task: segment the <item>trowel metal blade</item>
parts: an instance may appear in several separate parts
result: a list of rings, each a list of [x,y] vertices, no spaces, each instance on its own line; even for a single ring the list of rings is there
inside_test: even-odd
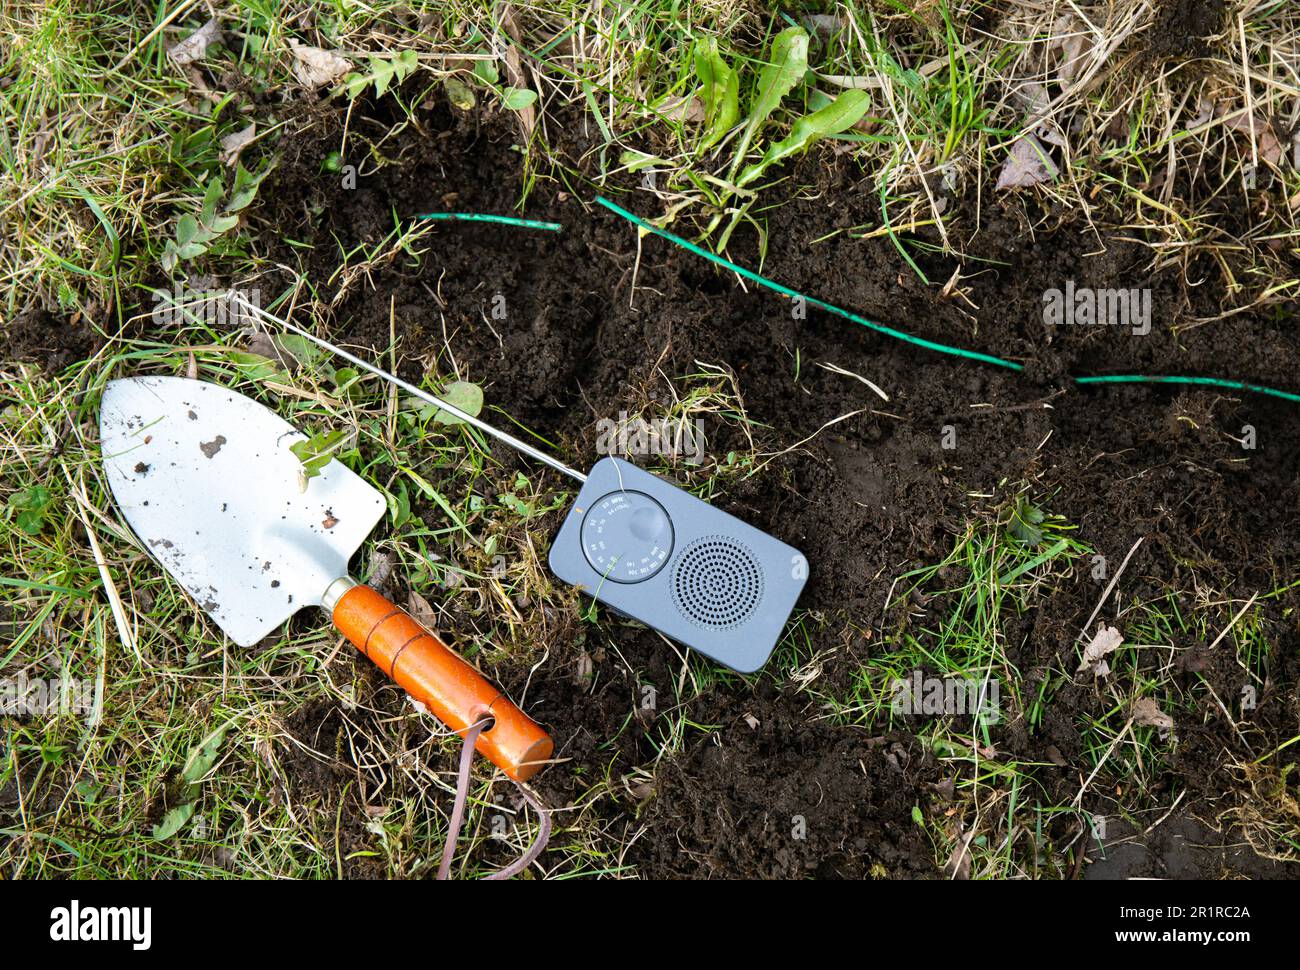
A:
[[[328,583],[346,574],[348,560],[382,516],[386,506],[382,495],[335,459],[301,489],[299,460],[289,447],[306,437],[269,409],[220,385],[178,377],[139,377],[108,382],[103,395],[100,418],[101,452],[109,484],[120,510],[142,543],[236,644],[250,647],[304,606],[319,605]]]

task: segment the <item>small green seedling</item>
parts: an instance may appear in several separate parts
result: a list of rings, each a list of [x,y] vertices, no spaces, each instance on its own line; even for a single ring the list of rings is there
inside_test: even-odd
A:
[[[522,111],[533,105],[537,100],[538,96],[536,92],[530,89],[523,88],[507,87],[502,92],[502,105],[511,111]]]
[[[471,72],[471,78],[481,86],[495,92],[499,97],[502,107],[515,112],[522,112],[532,107],[538,100],[538,92],[528,88],[511,86],[500,87],[500,74],[493,59],[489,56],[475,58]],[[478,105],[478,96],[474,87],[470,82],[455,75],[449,75],[442,80],[442,86],[450,104],[461,112],[468,112]],[[487,56],[492,52],[483,47],[474,53]]]
[[[180,831],[193,815],[200,782],[216,764],[228,725],[223,725],[207,737],[190,751],[181,773],[181,781],[184,785],[183,794],[188,800],[170,809],[159,822],[153,826],[152,834],[154,839],[164,841],[170,839]]]
[[[481,413],[484,402],[484,393],[482,387],[472,382],[464,381],[453,381],[437,392],[438,397],[467,414],[476,417]],[[452,426],[464,424],[460,418],[433,405],[412,399],[408,402],[418,412],[419,420],[425,422],[433,419],[434,423]]]
[[[321,471],[334,457],[334,451],[344,442],[345,434],[341,429],[317,434],[305,440],[290,445],[290,451],[298,458],[302,465],[299,475],[300,488],[305,491],[309,480],[319,475]]]
[[[203,202],[198,213],[186,213],[178,219],[175,240],[167,240],[161,260],[163,270],[170,274],[179,262],[191,260],[206,253],[214,241],[236,227],[239,222],[239,213],[255,199],[258,187],[270,168],[254,176],[240,163],[230,194],[227,198],[221,177],[210,178],[204,189]]]
[[[448,385],[439,396],[453,406],[470,415],[476,417],[480,414],[484,403],[484,393],[482,388],[475,383],[464,381],[455,381]],[[435,422],[448,425],[459,425],[464,423],[460,418],[439,408],[434,415]]]
[[[363,93],[368,86],[373,85],[376,95],[382,97],[394,83],[400,85],[414,70],[418,64],[418,56],[415,50],[407,50],[391,58],[386,58],[371,54],[368,59],[370,69],[367,73],[351,72],[344,76],[340,89],[345,92],[350,100],[354,100]]]
[[[454,76],[450,75],[444,79],[443,84],[449,100],[452,105],[462,111],[470,111],[477,105],[477,98],[472,88],[467,84]]]
[[[1045,518],[1045,513],[1026,498],[1020,495],[1012,508],[1008,528],[1010,534],[1027,546],[1036,547],[1043,542],[1044,535],[1041,526]]]
[[[357,369],[349,367],[333,369],[333,380],[335,384],[337,396],[349,400],[360,400],[363,396],[363,389],[361,385],[362,375]]]
[[[394,530],[401,529],[411,517],[411,504],[409,492],[404,481],[398,481],[392,489],[385,494],[386,501]]]
[[[14,493],[9,500],[9,507],[15,510],[15,522],[18,528],[29,535],[37,535],[42,531],[45,521],[45,516],[53,498],[51,491],[43,486],[33,486]]]

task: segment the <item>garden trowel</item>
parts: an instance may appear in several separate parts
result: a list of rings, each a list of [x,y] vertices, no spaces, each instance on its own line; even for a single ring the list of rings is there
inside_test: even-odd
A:
[[[477,749],[515,780],[526,780],[543,767],[554,747],[547,734],[467,663],[384,596],[348,577],[347,562],[387,508],[383,496],[340,462],[332,459],[303,485],[303,464],[289,448],[306,437],[266,407],[219,385],[180,377],[152,376],[110,381],[103,394],[100,421],[102,460],[118,507],[143,545],[237,645],[251,647],[305,606],[324,607],[341,633],[452,730],[463,735],[470,726],[486,719],[492,723],[478,735]]]

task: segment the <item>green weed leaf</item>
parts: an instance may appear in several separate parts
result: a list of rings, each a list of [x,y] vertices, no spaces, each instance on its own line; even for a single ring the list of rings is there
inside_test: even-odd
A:
[[[42,514],[29,510],[21,510],[15,516],[16,525],[24,532],[33,536],[37,535],[43,530],[44,520]]]
[[[706,130],[696,151],[703,153],[719,141],[737,123],[739,116],[739,76],[719,53],[716,36],[698,40],[694,53],[694,66],[696,75],[702,86],[699,96],[704,106]]]
[[[391,62],[382,60],[371,56],[372,74],[377,95],[381,97],[385,94],[393,78],[395,71],[395,67]]]
[[[484,393],[480,386],[471,382],[454,381],[436,396],[462,411],[475,417],[481,412],[484,401]],[[460,418],[439,408],[433,416],[435,423],[447,425],[459,425],[464,423]]]
[[[1009,532],[1016,538],[1027,545],[1035,547],[1041,544],[1044,538],[1043,531],[1039,527],[1045,518],[1045,513],[1023,496],[1018,498],[1012,510],[1008,528]]]
[[[472,71],[475,76],[488,85],[494,85],[498,83],[499,79],[499,73],[495,61],[486,59],[474,61],[474,65]]]
[[[227,354],[227,358],[239,371],[242,376],[249,380],[260,381],[275,379],[282,376],[282,371],[278,362],[263,355],[245,351],[232,351]]]
[[[856,124],[866,112],[870,103],[870,96],[863,90],[846,90],[828,105],[797,120],[786,138],[771,145],[761,160],[748,166],[738,178],[736,184],[743,187],[758,178],[770,167],[789,157],[805,150],[820,138],[841,133]]]
[[[477,105],[477,99],[472,89],[462,81],[452,76],[448,76],[443,83],[449,100],[453,106],[462,111],[472,110]]]
[[[288,333],[276,336],[275,341],[281,350],[290,356],[301,366],[307,366],[314,363],[325,355],[325,351],[307,339],[296,334]]]
[[[628,149],[621,154],[619,161],[630,174],[663,163],[662,158],[632,149]]]
[[[343,78],[343,87],[349,99],[353,100],[360,95],[371,82],[372,78],[370,76],[354,72],[350,72]]]
[[[508,87],[502,91],[502,103],[508,110],[521,111],[535,103],[538,97],[537,93],[530,89]]]
[[[192,214],[187,213],[181,216],[177,223],[176,240],[177,246],[185,246],[193,240],[198,232],[199,226],[197,218]]]
[[[160,841],[164,841],[174,837],[192,816],[194,811],[194,802],[188,802],[167,812],[160,823],[154,826],[152,832],[153,838]]]
[[[368,58],[369,71],[366,73],[350,72],[345,75],[335,93],[344,92],[349,99],[355,99],[369,86],[373,84],[377,96],[383,96],[390,88],[403,82],[418,66],[418,54],[413,50],[406,50],[395,57],[387,58],[372,54]]]
[[[224,187],[221,178],[212,178],[207,184],[204,195],[201,212],[201,221],[205,226],[211,223],[217,212],[217,208],[224,191]]]
[[[191,750],[182,772],[182,780],[189,785],[197,784],[212,768],[216,764],[228,725],[223,725]]]
[[[757,134],[784,98],[790,93],[803,77],[807,69],[808,35],[802,27],[790,27],[778,34],[774,40],[768,58],[768,64],[761,70],[732,167],[732,175],[742,163]]]
[[[500,504],[522,518],[527,518],[531,516],[533,510],[529,504],[512,493],[503,493],[498,496]]]
[[[411,513],[411,504],[408,490],[404,482],[399,481],[394,491],[386,493],[386,498],[393,529],[399,529],[409,520]]]
[[[46,513],[52,502],[52,494],[49,489],[43,486],[32,486],[14,493],[9,500],[10,507],[14,509],[16,525],[24,532],[33,536],[39,534],[44,526]]]
[[[212,178],[204,185],[203,198],[198,213],[186,212],[177,219],[175,239],[166,241],[160,261],[164,270],[170,274],[179,262],[197,258],[208,251],[210,243],[239,226],[240,217],[236,214],[253,202],[260,183],[270,171],[269,167],[257,175],[251,174],[242,164],[237,166],[233,187],[223,207],[222,200],[225,194],[224,183],[220,178]]]
[[[341,429],[314,435],[310,438],[291,444],[290,449],[302,464],[302,479],[304,483],[312,478],[317,477],[323,468],[333,460],[333,451],[343,442],[345,434]]]

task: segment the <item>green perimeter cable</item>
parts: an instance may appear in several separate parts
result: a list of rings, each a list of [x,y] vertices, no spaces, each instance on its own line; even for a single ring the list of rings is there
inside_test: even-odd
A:
[[[652,233],[758,284],[791,298],[797,298],[826,311],[845,318],[880,333],[930,350],[992,364],[1014,371],[1023,371],[1023,365],[997,357],[929,341],[883,325],[770,280],[650,223],[603,197],[597,196],[595,201],[647,232]],[[1181,376],[1107,375],[1070,378],[1079,384],[1127,383],[1157,383],[1199,385],[1254,392],[1300,403],[1300,395],[1264,386],[1217,378]]]
[[[1218,378],[1187,376],[1106,375],[1100,376],[1084,376],[1071,378],[1078,384],[1129,383],[1159,383],[1201,385],[1253,392],[1276,397],[1294,402],[1300,402],[1300,395],[1265,386]]]
[[[506,216],[476,213],[463,213],[439,212],[422,214],[417,216],[417,220],[457,221],[495,223],[522,228],[536,229],[552,231],[559,231],[563,228],[559,223],[539,221]]]
[[[596,196],[597,202],[645,230],[665,238],[686,249],[759,284],[791,298],[796,298],[826,311],[843,317],[877,332],[932,350],[996,365],[1015,371],[1023,371],[1023,365],[978,352],[961,349],[923,339],[869,320],[856,314],[784,286],[712,253],[676,235],[654,226],[605,198]]]

